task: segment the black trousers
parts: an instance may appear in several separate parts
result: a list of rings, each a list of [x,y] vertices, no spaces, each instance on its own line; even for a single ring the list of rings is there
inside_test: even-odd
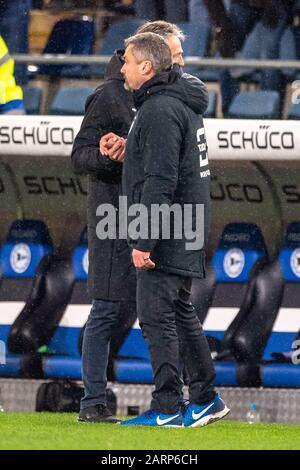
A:
[[[214,383],[215,377],[215,372],[208,344],[194,307],[189,301],[192,279],[188,277],[183,277],[154,270],[145,271],[137,270],[137,311],[143,335],[148,344],[149,348],[154,377],[155,389],[152,396],[151,409],[170,414],[178,412],[181,393],[181,381],[179,371],[180,358],[183,361],[189,376],[189,398],[192,403],[205,404],[214,399],[215,395]]]

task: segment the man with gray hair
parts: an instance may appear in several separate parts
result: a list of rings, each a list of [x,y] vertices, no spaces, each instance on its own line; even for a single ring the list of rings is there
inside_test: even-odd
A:
[[[149,32],[158,34],[165,39],[170,48],[172,56],[172,63],[177,64],[184,68],[185,63],[183,56],[183,50],[182,43],[185,39],[185,36],[182,30],[175,24],[161,20],[152,22],[150,21],[141,26],[136,32],[136,34],[145,33]],[[111,132],[103,136],[100,142],[100,148],[103,155],[106,155],[114,161],[122,161],[124,158],[126,141]],[[199,105],[201,105],[200,114],[203,115],[207,109],[208,103],[208,93],[207,88],[202,81],[186,74],[183,74],[183,77],[189,80],[197,80],[197,85],[202,91],[201,96],[199,93]]]
[[[159,20],[154,22],[148,22],[143,25],[137,30],[136,34],[138,34],[150,32],[155,33],[161,36],[165,39],[171,50],[172,56],[172,62],[178,64],[183,67],[184,65],[183,53],[182,42],[185,41],[185,36],[182,30],[175,24],[169,23],[163,20]]]
[[[88,199],[87,206],[89,258],[89,292],[94,302],[83,335],[82,360],[82,373],[85,390],[85,395],[81,402],[79,421],[90,422],[117,422],[106,405],[106,395],[107,377],[111,381],[115,380],[113,364],[119,350],[136,319],[135,303],[136,273],[131,261],[131,252],[126,241],[118,238],[114,240],[100,240],[97,236],[95,228],[98,222],[96,212],[99,204],[112,204],[118,211],[122,169],[124,149],[122,146],[130,128],[134,115],[134,104],[132,94],[124,89],[124,79],[121,74],[123,51],[116,51],[107,68],[105,82],[87,99],[85,116],[73,146],[72,159],[73,167],[76,173],[88,174]],[[152,28],[165,37],[171,49],[172,61],[183,65],[181,40],[182,35],[178,27],[163,21],[144,24],[148,31]],[[196,85],[202,91],[198,95],[202,115],[205,111],[208,103],[208,94],[205,85],[195,78],[190,77],[186,79],[192,82],[191,92]],[[190,307],[185,300],[186,294],[183,290],[180,295],[181,300],[177,308],[186,309]],[[110,361],[107,360],[110,351]]]
[[[210,173],[200,100],[201,92],[197,83],[182,79],[182,72],[178,65],[173,66],[170,48],[162,37],[154,33],[142,33],[126,40],[125,63],[121,71],[124,76],[128,89],[132,90],[137,113],[128,136],[123,172],[123,191],[129,207],[138,206],[142,216],[140,225],[149,229],[140,236],[131,232],[131,218],[128,218],[129,245],[132,249],[132,259],[137,271],[137,311],[143,335],[148,343],[154,377],[155,389],[152,396],[151,409],[134,419],[121,422],[125,425],[142,426],[194,427],[203,426],[227,416],[229,410],[214,389],[215,372],[206,339],[194,308],[187,302],[192,277],[205,278],[205,247],[208,237],[210,214]],[[164,214],[159,224],[158,237],[152,237],[152,209],[156,207],[175,207],[181,207],[180,215],[184,220],[178,220],[178,211],[172,219],[168,238],[164,236]],[[189,373],[189,404],[183,411],[180,407],[181,385],[179,370],[179,350]],[[202,245],[190,248],[190,231],[196,236],[201,229],[204,234]],[[187,205],[191,211],[193,226],[188,234],[185,229],[185,210]],[[178,292],[185,292],[187,309],[177,307],[182,303]],[[179,238],[177,230],[179,224],[182,228]]]

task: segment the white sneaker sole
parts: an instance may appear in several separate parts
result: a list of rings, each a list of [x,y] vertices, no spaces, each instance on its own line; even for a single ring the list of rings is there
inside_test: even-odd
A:
[[[197,421],[189,426],[187,427],[203,427],[213,423],[220,420],[224,418],[230,413],[230,409],[226,407],[221,412],[213,414],[214,415],[209,415]]]

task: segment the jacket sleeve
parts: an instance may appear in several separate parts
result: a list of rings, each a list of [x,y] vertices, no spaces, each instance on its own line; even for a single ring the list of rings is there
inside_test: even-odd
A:
[[[102,136],[109,132],[113,132],[113,125],[109,110],[110,108],[104,98],[103,89],[87,102],[85,115],[79,132],[75,139],[71,156],[74,172],[81,174],[88,174],[86,173],[96,174],[101,177],[102,174],[106,177],[113,174],[119,169],[121,164],[116,162],[111,161],[108,157],[101,155],[99,149],[99,142]]]
[[[208,89],[206,85],[200,79],[199,81],[199,87],[202,93],[201,106],[202,109],[201,110],[200,114],[203,116],[207,110],[209,102],[209,98]]]
[[[165,204],[169,206],[173,205],[175,191],[177,187],[178,179],[180,156],[183,139],[183,126],[174,111],[159,105],[150,109],[146,109],[144,114],[145,118],[141,129],[140,140],[142,147],[141,152],[143,156],[144,164],[144,183],[141,196],[140,203],[147,208],[147,220],[144,222],[148,224],[149,235],[148,239],[139,239],[134,247],[141,251],[153,251],[158,240],[150,240],[151,229],[151,208],[155,205],[160,205]],[[159,239],[161,236],[161,225],[159,228]]]

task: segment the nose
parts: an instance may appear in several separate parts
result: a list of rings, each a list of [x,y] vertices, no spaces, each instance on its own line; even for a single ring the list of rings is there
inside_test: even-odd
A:
[[[125,64],[124,64],[121,69],[121,74],[125,76]]]
[[[185,62],[183,57],[181,54],[180,59],[179,65],[182,67],[183,67],[185,66]]]

